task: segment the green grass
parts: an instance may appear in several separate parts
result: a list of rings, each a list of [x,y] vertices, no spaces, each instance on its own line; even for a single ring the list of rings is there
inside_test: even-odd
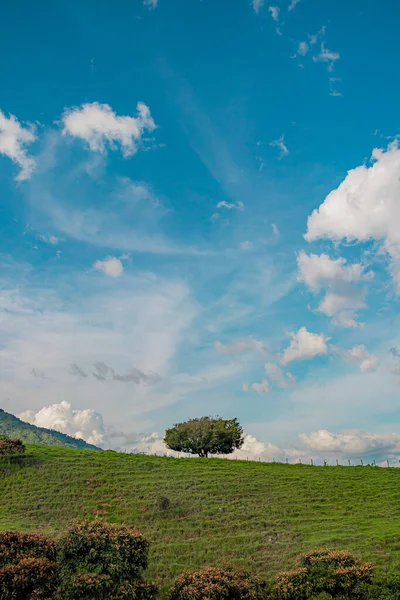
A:
[[[74,518],[91,518],[98,515],[111,522],[128,524],[143,532],[152,542],[149,575],[165,589],[176,575],[185,569],[206,566],[239,566],[270,578],[279,570],[292,566],[297,553],[318,547],[347,548],[359,556],[384,568],[400,563],[400,469],[385,469],[369,467],[318,467],[221,460],[163,458],[51,447],[30,446],[25,464],[0,465],[0,529],[40,530],[56,536],[68,526]],[[156,507],[159,496],[169,497],[172,506],[164,512]]]

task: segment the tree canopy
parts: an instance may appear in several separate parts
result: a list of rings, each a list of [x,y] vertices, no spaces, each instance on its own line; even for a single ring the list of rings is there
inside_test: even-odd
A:
[[[192,454],[196,454],[200,457],[208,457],[209,454],[229,454],[243,445],[243,430],[237,419],[224,420],[220,418],[204,417],[191,419],[185,422],[176,424],[171,428],[166,431],[164,441],[168,448],[180,452],[184,452]]]

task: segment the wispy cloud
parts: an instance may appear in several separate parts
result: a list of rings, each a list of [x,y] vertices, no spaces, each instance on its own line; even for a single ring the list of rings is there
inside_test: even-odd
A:
[[[255,12],[257,14],[260,12],[264,5],[264,0],[252,0],[252,5]]]
[[[313,57],[313,62],[322,62],[327,64],[328,71],[332,71],[336,62],[340,59],[340,54],[337,52],[333,52],[326,48],[326,47],[323,41],[321,47],[319,54]]]
[[[337,88],[337,83],[339,83],[343,80],[341,78],[331,77],[330,76],[329,83],[329,95],[335,97],[341,97],[343,94],[335,88]]]
[[[148,6],[150,10],[154,9],[156,8],[158,4],[158,0],[143,0],[143,4],[146,6]]]
[[[290,12],[295,9],[295,7],[299,4],[301,0],[291,0],[291,1],[288,7],[288,11]]]
[[[224,208],[230,210],[237,210],[242,211],[244,210],[244,206],[243,202],[231,203],[226,201],[222,201],[217,204],[216,208]]]
[[[279,18],[280,8],[277,6],[269,6],[269,8],[268,9],[274,21],[278,22]]]
[[[276,140],[272,141],[268,144],[272,147],[275,147],[279,149],[279,158],[281,159],[288,155],[289,151],[285,143],[284,136],[283,134],[281,137]]]

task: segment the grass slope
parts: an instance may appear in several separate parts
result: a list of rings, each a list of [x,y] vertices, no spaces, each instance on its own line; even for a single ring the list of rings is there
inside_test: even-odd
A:
[[[318,547],[347,548],[362,557],[384,567],[400,562],[400,469],[385,469],[369,467],[318,467],[209,459],[177,459],[32,446],[26,465],[0,466],[0,529],[40,530],[56,535],[67,527],[73,518],[89,518],[99,515],[112,522],[124,522],[144,532],[152,542],[151,559],[149,573],[165,590],[173,578],[184,569],[208,565],[221,566],[232,565],[250,569],[254,572],[269,577],[279,570],[292,565],[294,556],[299,552]],[[159,496],[169,497],[172,507],[163,511],[156,506]]]
[[[13,439],[20,439],[26,444],[35,444],[68,447],[82,449],[89,449],[100,450],[94,446],[89,444],[82,440],[77,439],[56,431],[38,427],[22,421],[15,416],[0,409],[0,435],[4,435]]]

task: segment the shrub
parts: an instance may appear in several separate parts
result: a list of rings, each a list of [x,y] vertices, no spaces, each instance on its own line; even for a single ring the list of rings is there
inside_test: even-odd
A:
[[[372,584],[372,566],[358,560],[348,551],[318,550],[299,556],[297,569],[279,574],[273,592],[273,597],[279,600],[303,600],[322,594],[327,594],[331,597],[356,598],[361,585]]]
[[[164,496],[162,496],[157,498],[157,506],[160,510],[164,511],[169,509],[171,505],[171,502],[169,498]]]
[[[0,568],[0,600],[47,600],[53,597],[57,585],[58,573],[56,563],[45,558],[22,558],[19,562],[5,566]]]
[[[250,577],[245,573],[232,570],[223,570],[212,568],[202,570],[185,572],[176,579],[170,591],[169,600],[260,600],[266,597],[266,583],[257,578]]]
[[[58,555],[61,571],[62,583],[59,590],[58,597],[63,600],[108,599],[146,600],[154,597],[156,588],[143,579],[143,571],[147,568],[148,558],[149,542],[139,533],[123,525],[119,526],[105,523],[99,519],[91,522],[75,522],[59,544],[59,551]]]
[[[18,563],[22,559],[33,558],[37,559],[44,558],[52,561],[56,561],[56,542],[52,540],[48,537],[39,533],[28,533],[9,531],[4,532],[0,532],[0,568],[6,566]]]
[[[24,445],[21,440],[15,439],[10,439],[4,436],[0,436],[0,456],[10,456],[21,455],[25,453],[26,449]]]

